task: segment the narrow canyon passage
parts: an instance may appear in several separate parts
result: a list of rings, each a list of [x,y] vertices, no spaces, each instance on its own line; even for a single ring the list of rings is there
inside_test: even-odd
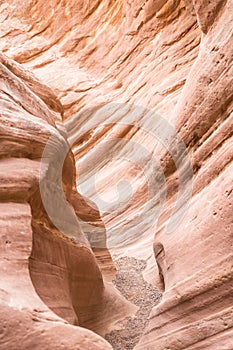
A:
[[[193,350],[233,350],[233,231],[232,209],[233,201],[233,31],[233,0],[79,0],[32,0],[0,0],[0,279],[0,350]]]

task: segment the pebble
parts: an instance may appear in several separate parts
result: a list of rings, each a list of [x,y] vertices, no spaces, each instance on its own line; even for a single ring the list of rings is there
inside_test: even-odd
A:
[[[113,281],[114,284],[124,297],[132,303],[139,307],[139,309],[134,317],[126,317],[123,322],[124,326],[124,329],[118,330],[114,330],[106,335],[105,338],[112,346],[114,350],[132,350],[139,341],[148,322],[148,318],[152,308],[160,301],[162,295],[158,289],[146,281],[144,280],[142,272],[147,267],[146,261],[137,259],[132,257],[124,257],[114,261],[117,270],[117,274]]]

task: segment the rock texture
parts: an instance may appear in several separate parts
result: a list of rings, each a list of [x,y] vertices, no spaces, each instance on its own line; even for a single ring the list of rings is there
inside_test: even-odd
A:
[[[82,336],[96,348],[107,349],[109,345],[91,332],[66,324],[47,309],[46,304],[61,317],[71,323],[89,326],[102,335],[109,332],[107,324],[113,319],[100,308],[101,318],[93,311],[104,300],[112,313],[111,305],[124,304],[116,319],[131,309],[113,290],[107,291],[102,276],[109,281],[115,272],[106,244],[116,257],[127,256],[145,260],[148,266],[143,273],[146,280],[161,287],[163,294],[162,300],[152,311],[149,323],[136,349],[225,349],[232,349],[232,244],[233,240],[232,203],[232,113],[233,107],[232,36],[233,0],[221,0],[209,2],[197,0],[80,1],[20,2],[13,0],[1,4],[1,20],[0,49],[21,66],[1,55],[1,177],[2,273],[4,277],[1,289],[3,313],[10,314],[8,325],[14,326],[20,312],[26,308],[24,315],[29,330],[35,330],[35,323],[32,319],[33,310],[46,310],[65,332],[74,332],[82,345]],[[55,229],[42,205],[38,183],[42,153],[51,134],[53,150],[67,150],[63,172],[63,189],[69,204],[69,219],[58,220],[57,225],[68,232],[68,238]],[[54,321],[40,321],[47,335],[43,340],[40,332],[36,333],[42,345],[54,343]],[[58,178],[44,157],[42,163],[45,167],[43,174],[49,174],[55,189],[59,189]],[[62,198],[55,196],[54,216],[64,218]],[[20,339],[20,325],[18,334],[1,339],[11,339],[10,348]],[[87,301],[94,285],[95,289],[91,309],[87,309]],[[76,176],[74,159],[65,138],[69,140],[76,162]],[[29,270],[34,285],[38,295],[34,292],[29,276]],[[22,276],[22,281],[15,278],[17,272]],[[9,236],[13,230],[14,244]],[[95,318],[104,320],[101,326]],[[48,189],[45,175],[45,193]],[[87,273],[91,282],[86,284]],[[80,194],[76,191],[76,179]],[[168,234],[167,227],[174,229]],[[93,250],[99,262],[99,268]]]
[[[179,101],[174,112],[177,127],[185,142],[193,151],[193,167],[194,171],[193,186],[193,196],[189,210],[179,229],[175,230],[171,237],[166,236],[163,226],[166,218],[161,219],[155,239],[154,248],[157,261],[164,277],[165,289],[162,303],[152,312],[149,326],[137,349],[149,349],[153,347],[157,349],[232,349],[232,298],[233,282],[232,275],[233,261],[232,256],[233,234],[232,207],[232,119],[233,100],[232,89],[232,60],[233,56],[232,45],[232,34],[229,30],[232,19],[232,2],[219,2],[207,12],[203,1],[195,1],[198,20],[204,33],[198,56],[190,72]],[[174,260],[174,251],[177,258]]]
[[[94,349],[111,348],[104,340],[89,331],[69,325],[64,320],[76,325],[87,322],[95,307],[100,308],[105,292],[102,276],[94,256],[80,227],[78,221],[72,239],[57,231],[44,210],[38,188],[39,180],[43,182],[43,174],[40,174],[40,161],[44,147],[50,135],[54,133],[56,142],[54,146],[61,149],[61,144],[66,142],[55,128],[53,115],[61,106],[50,90],[13,62],[1,55],[1,186],[0,190],[1,198],[1,217],[0,221],[1,229],[1,334],[0,349],[29,349],[33,347],[51,349]],[[64,177],[63,187],[68,199],[72,189],[74,177],[73,172],[74,166],[72,154],[68,153],[64,166]],[[53,170],[53,164],[48,163],[46,174]],[[57,185],[54,176],[54,182],[50,181],[50,185]],[[47,99],[49,97],[49,104],[45,103]],[[36,94],[39,86],[40,93]],[[52,310],[61,317],[56,316]]]
[[[124,324],[118,329],[114,330],[110,333],[105,335],[105,338],[112,344],[113,348],[117,350],[126,349],[130,350],[134,348],[140,339],[148,322],[149,315],[153,306],[157,304],[161,298],[161,294],[158,289],[144,280],[142,272],[146,267],[145,261],[132,258],[125,257],[118,259],[115,263],[118,271],[113,281],[118,290],[122,293],[127,300],[129,300],[138,307],[137,313],[132,317],[127,317],[121,321]]]

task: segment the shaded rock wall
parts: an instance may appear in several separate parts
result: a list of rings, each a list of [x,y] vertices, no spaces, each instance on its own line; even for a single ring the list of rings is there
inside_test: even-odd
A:
[[[232,271],[232,256],[233,234],[232,207],[232,113],[233,106],[232,76],[232,34],[229,30],[232,19],[232,2],[218,2],[208,10],[205,6],[205,2],[197,1],[195,5],[199,22],[204,33],[201,44],[199,54],[190,72],[174,113],[174,118],[181,135],[186,144],[192,146],[194,176],[193,181],[193,196],[188,213],[180,226],[170,237],[165,234],[166,217],[161,219],[155,239],[154,246],[156,258],[165,280],[165,291],[161,304],[152,312],[149,326],[137,349],[153,348],[162,349],[232,349],[232,292],[233,288]],[[192,134],[196,139],[192,145]],[[177,256],[174,260],[174,251]]]
[[[39,180],[46,183],[43,189],[49,191],[48,184],[45,180],[48,173],[54,172],[54,164],[48,159],[42,158],[43,150],[49,138],[53,136],[53,146],[56,152],[62,149],[61,145],[67,144],[65,138],[56,130],[54,113],[58,112],[62,107],[51,91],[40,83],[29,73],[25,71],[15,63],[1,55],[1,159],[1,185],[0,189],[1,201],[1,290],[1,337],[0,348],[16,349],[14,348],[29,349],[33,347],[57,348],[86,348],[90,349],[111,348],[104,340],[88,331],[70,326],[63,319],[72,324],[83,324],[89,318],[91,312],[93,318],[94,305],[100,307],[104,292],[104,286],[101,273],[94,256],[75,216],[76,224],[69,238],[57,230],[45,210],[39,188]],[[74,163],[72,153],[68,152],[64,162],[63,175],[63,189],[68,200],[75,185]],[[59,193],[58,185],[56,176],[50,177],[49,186],[55,187],[55,192]],[[59,199],[58,195],[53,197],[54,202]],[[67,201],[67,205],[72,213],[72,208]],[[74,338],[67,340],[72,333]],[[58,212],[59,219],[63,214]],[[61,317],[56,316],[52,310]],[[31,334],[35,335],[32,340]]]

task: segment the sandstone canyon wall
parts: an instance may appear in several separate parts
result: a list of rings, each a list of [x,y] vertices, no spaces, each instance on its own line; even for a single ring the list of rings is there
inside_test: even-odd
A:
[[[77,325],[83,321],[83,309],[85,305],[85,317],[89,317],[87,304],[93,307],[96,302],[100,304],[104,289],[102,277],[93,254],[77,221],[71,238],[57,231],[44,209],[39,190],[39,180],[43,182],[49,172],[54,170],[53,163],[47,161],[42,173],[41,168],[43,150],[48,139],[53,135],[53,154],[62,149],[67,142],[55,128],[55,113],[61,112],[61,105],[49,89],[40,83],[16,64],[1,55],[1,241],[1,349],[61,348],[80,349],[91,348],[95,349],[110,348],[102,339],[81,328],[77,333],[76,328],[68,324]],[[70,150],[64,162],[63,175],[63,188],[68,200],[75,180],[74,173],[74,162]],[[49,185],[55,188],[55,193],[59,193],[58,184],[55,174],[49,177]],[[54,196],[55,201],[61,199]],[[59,213],[60,219],[63,213]]]
[[[233,349],[232,314],[233,279],[232,260],[233,229],[232,212],[232,144],[233,76],[232,72],[233,44],[232,32],[233,0],[206,1],[202,0],[92,1],[25,1],[10,0],[0,4],[1,14],[0,50],[4,53],[1,57],[1,271],[1,334],[0,349],[14,349],[21,343],[23,348],[111,349],[110,345],[97,335],[77,325],[87,327],[104,336],[109,330],[108,325],[135,311],[111,285],[114,268],[107,246],[114,259],[127,256],[145,260],[147,265],[143,273],[145,280],[161,288],[163,295],[159,304],[153,308],[147,327],[136,348],[153,350],[210,349]],[[43,194],[52,209],[52,214],[44,207]],[[43,152],[50,139],[49,155]],[[59,162],[65,162],[62,170]]]

